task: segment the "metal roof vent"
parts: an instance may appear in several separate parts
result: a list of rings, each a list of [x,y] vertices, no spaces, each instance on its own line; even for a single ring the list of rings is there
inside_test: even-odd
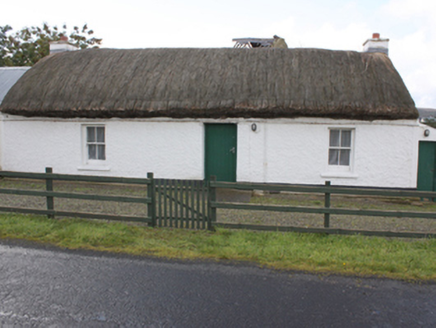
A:
[[[276,35],[275,34],[273,38],[236,38],[231,40],[235,43],[234,48],[288,48],[288,47],[284,39]]]

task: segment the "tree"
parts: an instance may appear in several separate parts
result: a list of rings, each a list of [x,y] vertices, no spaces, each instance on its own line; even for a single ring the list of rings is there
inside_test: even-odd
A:
[[[0,67],[5,66],[31,66],[41,59],[49,54],[49,43],[52,41],[58,41],[64,36],[68,36],[71,43],[76,45],[83,49],[91,46],[96,47],[101,44],[102,39],[93,37],[94,31],[88,28],[86,23],[81,29],[77,26],[74,26],[72,31],[67,32],[67,26],[63,25],[61,30],[56,26],[51,27],[45,22],[42,27],[35,26],[27,27],[13,33],[12,28],[10,25],[0,26]]]

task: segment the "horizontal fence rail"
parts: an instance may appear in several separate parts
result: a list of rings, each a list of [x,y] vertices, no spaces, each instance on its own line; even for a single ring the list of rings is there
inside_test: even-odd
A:
[[[0,194],[43,197],[46,199],[46,210],[7,206],[0,206],[0,211],[13,212],[27,214],[47,215],[50,219],[57,216],[86,218],[95,219],[139,222],[146,223],[152,226],[156,225],[152,209],[154,201],[153,191],[149,191],[153,188],[153,174],[149,173],[147,179],[139,178],[108,177],[79,175],[57,174],[52,173],[52,168],[46,168],[46,173],[34,173],[18,172],[0,171],[0,177],[39,180],[45,180],[46,184],[46,191],[36,190],[10,189],[0,188]],[[113,214],[104,214],[55,210],[55,198],[86,200],[125,203],[134,203],[147,205],[146,214],[145,216],[137,216]],[[90,194],[54,191],[53,181],[63,181],[114,184],[143,185],[147,187],[147,197],[127,196],[121,196]]]
[[[229,209],[250,210],[272,211],[283,212],[309,213],[318,214],[331,214],[348,215],[371,216],[396,217],[400,218],[403,217],[436,219],[436,213],[418,212],[395,211],[381,210],[362,210],[340,209],[336,209],[327,207],[315,208],[311,207],[276,205],[268,205],[246,204],[233,203],[215,202],[211,201],[211,206],[215,208]]]
[[[306,193],[322,193],[354,195],[380,196],[393,197],[406,197],[429,198],[436,198],[436,192],[409,190],[383,189],[384,188],[366,188],[346,187],[332,186],[328,185],[324,186],[313,186],[299,185],[277,184],[255,183],[237,183],[227,182],[211,181],[211,187],[218,188],[244,190],[254,190],[277,191],[297,192]]]
[[[113,177],[98,176],[80,175],[61,174],[57,174],[51,173],[51,170],[46,170],[50,172],[44,173],[32,173],[22,172],[0,171],[0,177],[20,178],[25,179],[47,179],[69,181],[95,182],[106,183],[133,184],[144,184],[146,185],[151,184],[150,178],[135,178]]]
[[[331,186],[329,181],[325,186],[291,185],[283,184],[243,183],[219,182],[212,177],[210,183],[210,192],[212,196],[216,194],[215,190],[219,188],[224,189],[247,190],[261,190],[266,191],[307,193],[324,194],[324,207],[318,207],[279,205],[245,204],[230,202],[218,202],[214,196],[210,201],[212,226],[217,227],[260,230],[279,231],[310,232],[333,234],[357,234],[373,236],[402,237],[418,238],[421,237],[430,237],[435,238],[436,234],[432,233],[406,232],[335,229],[330,227],[330,214],[343,215],[350,215],[380,217],[436,219],[436,212],[425,212],[403,211],[358,209],[347,209],[331,208],[331,194],[366,196],[397,197],[408,197],[436,199],[436,192],[427,192],[412,190],[400,190],[368,188],[342,187]],[[225,209],[304,213],[324,214],[324,228],[311,228],[288,226],[273,226],[235,223],[225,223],[217,222],[216,213],[217,209]]]
[[[127,221],[148,223],[151,224],[152,222],[151,218],[144,217],[130,216],[117,215],[103,214],[92,213],[72,212],[63,211],[47,210],[29,209],[25,208],[9,207],[0,207],[0,211],[28,214],[46,215],[53,219],[54,216],[75,217],[106,220],[117,221]]]
[[[9,189],[0,189],[0,194],[10,194],[30,196],[38,196],[62,198],[79,199],[87,200],[106,201],[111,201],[131,203],[150,203],[152,202],[151,198],[135,197],[118,196],[98,195],[85,194],[73,193],[68,193],[49,191],[35,191],[31,190]]]

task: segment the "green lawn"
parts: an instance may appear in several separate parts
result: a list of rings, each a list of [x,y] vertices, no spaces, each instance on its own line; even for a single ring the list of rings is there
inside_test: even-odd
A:
[[[15,214],[0,214],[0,239],[24,239],[71,249],[87,249],[137,255],[184,259],[202,259],[248,261],[264,266],[278,269],[363,276],[375,276],[409,280],[436,280],[436,239],[427,239],[411,240],[356,236],[346,236],[230,230],[219,229],[215,232],[200,230],[196,231],[183,229],[154,228],[138,225],[76,219],[49,219],[39,216],[30,216]]]

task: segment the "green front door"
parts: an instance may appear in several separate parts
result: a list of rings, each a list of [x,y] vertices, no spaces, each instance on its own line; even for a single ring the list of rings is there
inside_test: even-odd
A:
[[[418,170],[418,177],[417,186],[418,190],[425,191],[436,191],[435,175],[436,161],[436,142],[432,142],[420,141],[419,144]]]
[[[211,175],[216,176],[218,181],[236,182],[236,166],[237,144],[237,128],[236,124],[205,124],[205,178],[209,180]]]

